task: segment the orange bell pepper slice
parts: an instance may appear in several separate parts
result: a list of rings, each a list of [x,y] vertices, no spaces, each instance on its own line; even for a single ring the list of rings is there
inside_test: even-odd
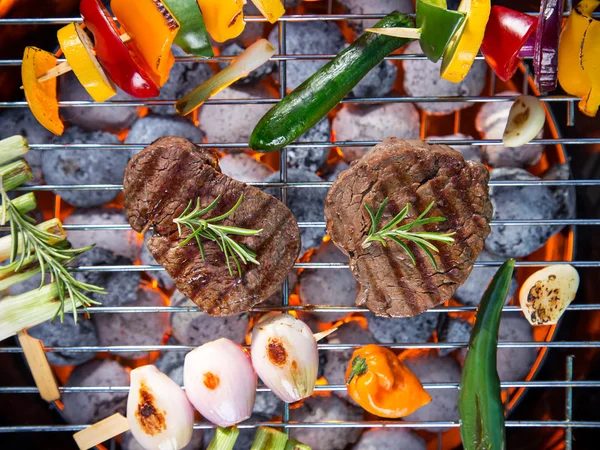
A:
[[[175,60],[171,51],[171,47],[180,27],[179,23],[163,4],[158,0],[112,0],[111,7],[121,26],[124,30],[134,41],[142,56],[152,71],[153,78],[160,87],[168,80],[169,74]]]
[[[245,27],[243,12],[244,0],[197,0],[202,12],[208,32],[213,39],[218,42],[224,42],[240,35],[243,31]]]
[[[351,398],[367,411],[378,416],[388,418],[400,418],[410,414],[431,401],[431,397],[423,388],[419,380],[399,359],[393,352],[386,348],[371,344],[356,350],[353,354],[346,371],[347,389]]]
[[[275,23],[281,16],[285,14],[285,9],[283,4],[281,0],[251,0],[264,17],[268,19],[270,23]]]
[[[42,82],[38,82],[38,78],[45,74],[49,70],[55,67],[57,63],[57,59],[53,54],[35,47],[26,47],[24,53],[22,64],[21,72],[23,87],[26,99],[33,114],[42,126],[57,135],[62,135],[64,128],[64,124],[59,115],[57,92],[57,82],[55,77]]]

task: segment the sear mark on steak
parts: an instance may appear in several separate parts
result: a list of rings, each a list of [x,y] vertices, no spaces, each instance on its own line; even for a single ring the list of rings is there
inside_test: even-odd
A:
[[[411,141],[389,138],[369,151],[365,156],[339,175],[329,192],[325,206],[327,229],[335,244],[350,257],[350,268],[360,286],[356,300],[357,306],[365,305],[377,315],[392,317],[412,317],[448,300],[468,276],[489,232],[492,208],[488,195],[488,171],[482,164],[464,160],[461,154],[445,145],[429,145],[421,141]],[[434,243],[441,251],[435,257],[438,267],[437,272],[428,258],[414,243],[406,242],[416,258],[416,266],[399,245],[389,241],[387,248],[376,242],[365,248],[361,248],[370,228],[370,217],[362,204],[366,203],[376,210],[386,197],[390,197],[380,227],[388,223],[407,203],[411,203],[410,213],[402,223],[412,221],[434,200],[434,206],[426,217],[443,216],[447,221],[431,224],[416,230],[454,232],[454,244]]]
[[[125,206],[131,227],[140,233],[152,227],[157,234],[149,238],[147,246],[153,256],[170,274],[180,291],[195,302],[203,312],[213,315],[227,315],[245,312],[277,291],[292,268],[301,248],[298,225],[291,211],[278,200],[256,188],[230,178],[220,173],[217,156],[213,153],[199,148],[187,140],[175,137],[163,137],[133,157],[126,169],[124,182]],[[221,194],[221,199],[216,207],[204,217],[209,218],[224,214],[235,204],[242,193],[245,197],[235,213],[223,221],[222,225],[263,230],[259,235],[246,237],[236,236],[235,240],[255,252],[261,265],[249,264],[243,267],[242,277],[231,276],[223,253],[215,242],[202,240],[206,258],[202,259],[197,243],[193,240],[183,247],[178,247],[182,239],[173,220],[183,212],[190,201],[200,197],[202,206],[206,206]],[[184,237],[190,234],[186,229]]]

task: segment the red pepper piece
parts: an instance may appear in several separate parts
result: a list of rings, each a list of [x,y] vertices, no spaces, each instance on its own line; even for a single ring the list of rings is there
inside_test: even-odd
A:
[[[514,10],[500,6],[492,6],[482,45],[481,51],[490,66],[501,80],[507,81],[514,75],[522,58],[519,54],[529,37],[536,28],[538,19]]]
[[[127,93],[137,98],[146,98],[158,96],[160,92],[159,88],[150,75],[151,71],[143,59],[132,41],[125,43],[121,40],[119,30],[111,15],[99,0],[81,0],[80,11],[86,26],[94,36],[96,56],[108,74],[118,87]]]

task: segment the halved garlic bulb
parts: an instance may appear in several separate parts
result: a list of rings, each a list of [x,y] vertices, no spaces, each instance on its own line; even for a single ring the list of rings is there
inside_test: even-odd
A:
[[[130,377],[130,389],[127,404],[127,417],[131,432],[140,445],[147,450],[179,450],[185,447],[190,441],[193,433],[194,415],[193,409],[184,392],[175,382],[152,365],[147,365],[132,370]]]
[[[546,117],[544,108],[538,98],[534,96],[522,95],[517,97],[510,110],[507,124],[503,136],[503,143],[505,147],[519,147],[526,144],[535,138],[544,127]]]
[[[318,370],[318,354],[317,343],[310,328],[303,322],[288,314],[278,314],[259,321],[255,326],[252,333],[251,355],[254,367],[261,380],[282,400],[286,402],[295,402],[311,395],[314,389]]]
[[[520,305],[525,316],[532,325],[550,325],[555,324],[575,297],[579,284],[579,275],[575,268],[567,264],[549,266],[536,272],[527,279],[520,290]]]
[[[186,355],[184,366],[184,383],[186,395],[195,408],[208,420],[222,427],[228,427],[236,424],[250,417],[253,409],[257,384],[257,377],[247,352],[241,346],[226,338],[222,338],[202,345]]]

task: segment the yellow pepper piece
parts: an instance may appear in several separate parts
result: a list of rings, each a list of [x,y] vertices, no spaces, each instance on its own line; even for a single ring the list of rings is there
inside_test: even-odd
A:
[[[451,82],[458,83],[464,80],[470,69],[478,53],[484,37],[486,27],[489,17],[491,8],[491,4],[490,0],[462,0],[457,11],[466,13],[466,18],[461,29],[455,34],[447,48],[444,55],[441,70],[441,77],[446,80]]]
[[[264,17],[268,19],[270,23],[275,23],[285,12],[284,6],[280,0],[251,0],[254,4],[259,10]]]
[[[38,78],[56,66],[57,61],[55,55],[35,47],[26,47],[23,58],[21,72],[23,87],[26,99],[33,114],[39,122],[43,126],[56,135],[62,135],[64,129],[64,125],[60,118],[58,109],[57,88],[57,83],[56,78],[52,78],[43,82],[38,82]]]
[[[97,102],[102,102],[116,95],[116,88],[102,67],[94,54],[93,45],[86,33],[76,23],[71,23],[60,29],[57,33],[59,43],[64,55],[77,78],[93,99]]]
[[[157,84],[161,86],[168,80],[169,73],[174,63],[174,57],[171,51],[171,47],[179,29],[179,23],[162,3],[158,0],[112,0],[111,7],[121,26],[134,41],[142,56],[153,72],[152,76]]]
[[[224,42],[240,35],[243,31],[245,27],[243,12],[244,0],[197,0],[202,12],[208,32],[215,41],[220,42]]]
[[[558,79],[561,86],[567,93],[583,98],[579,104],[579,109],[585,114],[592,117],[596,116],[600,105],[600,21],[593,19],[592,14],[600,4],[600,0],[582,0],[572,11],[561,33],[558,54]]]

